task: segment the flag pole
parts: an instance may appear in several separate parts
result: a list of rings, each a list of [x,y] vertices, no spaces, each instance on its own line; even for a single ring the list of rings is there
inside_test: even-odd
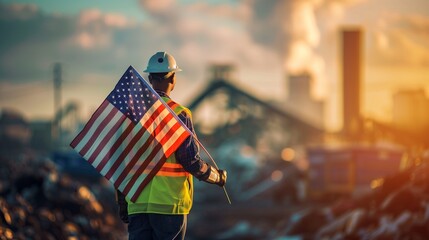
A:
[[[157,98],[161,100],[161,102],[177,121],[179,121],[187,132],[191,134],[191,135],[202,148],[208,156],[213,163],[216,169],[219,170],[219,168],[216,163],[207,150],[204,146],[198,139],[194,133],[187,127],[177,115],[159,95],[152,87],[150,84],[147,84],[151,92],[157,96]],[[225,186],[223,186],[223,189],[226,197],[229,204],[231,204],[231,202]],[[147,82],[133,66],[131,66],[135,72],[142,80]]]
[[[194,138],[197,142],[202,148],[208,156],[215,166],[217,170],[218,169],[219,171],[219,168],[214,160],[211,156],[210,154],[200,141],[199,141],[195,135],[193,135]],[[231,205],[231,201],[228,194],[226,190],[226,188],[227,187],[223,186],[223,189],[226,197],[230,205]]]

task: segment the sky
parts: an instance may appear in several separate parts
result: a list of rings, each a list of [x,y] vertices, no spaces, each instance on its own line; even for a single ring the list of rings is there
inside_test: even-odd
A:
[[[61,62],[63,71],[62,94],[63,106],[72,100],[80,105],[82,120],[88,119],[90,115],[106,97],[127,67],[131,64],[142,73],[150,56],[158,51],[166,51],[172,54],[183,71],[178,76],[178,84],[172,94],[173,98],[185,105],[208,84],[208,67],[214,63],[229,63],[237,66],[236,83],[266,101],[285,102],[288,92],[285,79],[290,75],[308,72],[315,78],[312,93],[315,98],[326,102],[325,115],[325,126],[329,129],[338,129],[341,125],[341,81],[339,77],[339,30],[345,27],[358,26],[364,33],[363,100],[363,114],[367,117],[389,122],[392,115],[392,95],[399,90],[424,89],[429,97],[429,18],[429,0],[283,0],[237,0],[221,1],[173,0],[84,0],[66,1],[44,0],[0,0],[0,108],[10,108],[22,113],[28,119],[48,119],[53,117],[53,67],[56,62]]]

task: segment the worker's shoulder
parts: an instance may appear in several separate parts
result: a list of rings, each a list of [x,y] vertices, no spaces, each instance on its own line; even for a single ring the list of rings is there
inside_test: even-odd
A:
[[[180,114],[184,114],[185,116],[190,118],[191,116],[192,118],[192,113],[189,108],[182,106],[184,105],[180,105],[176,108]]]
[[[181,114],[182,114],[186,117],[192,117],[192,113],[189,108],[188,108],[181,104],[169,98],[168,97],[168,101],[166,101],[170,108],[171,107],[176,113]]]

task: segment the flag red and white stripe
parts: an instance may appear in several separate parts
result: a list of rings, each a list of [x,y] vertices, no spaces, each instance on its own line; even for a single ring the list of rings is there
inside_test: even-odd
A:
[[[191,133],[160,98],[139,74],[130,66],[111,93],[98,108],[80,133],[75,138],[70,145],[102,175],[108,179],[113,185],[134,202],[145,187],[162,167],[167,159]]]

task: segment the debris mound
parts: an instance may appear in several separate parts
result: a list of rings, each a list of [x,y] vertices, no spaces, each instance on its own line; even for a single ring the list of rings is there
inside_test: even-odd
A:
[[[0,161],[0,240],[7,239],[41,239],[45,240],[64,239],[126,239],[126,228],[117,215],[117,207],[114,201],[114,194],[108,183],[104,182],[102,178],[95,180],[76,179],[57,170],[56,165],[49,160],[21,159],[2,159]]]
[[[277,239],[281,239],[293,236],[303,239],[420,239],[426,239],[429,235],[429,164],[426,163],[413,167],[394,175],[385,178],[382,186],[363,196],[359,196],[352,198],[342,199],[329,206],[317,209],[311,208],[301,212],[296,213],[291,216],[286,226],[282,226],[283,230],[278,232]]]

